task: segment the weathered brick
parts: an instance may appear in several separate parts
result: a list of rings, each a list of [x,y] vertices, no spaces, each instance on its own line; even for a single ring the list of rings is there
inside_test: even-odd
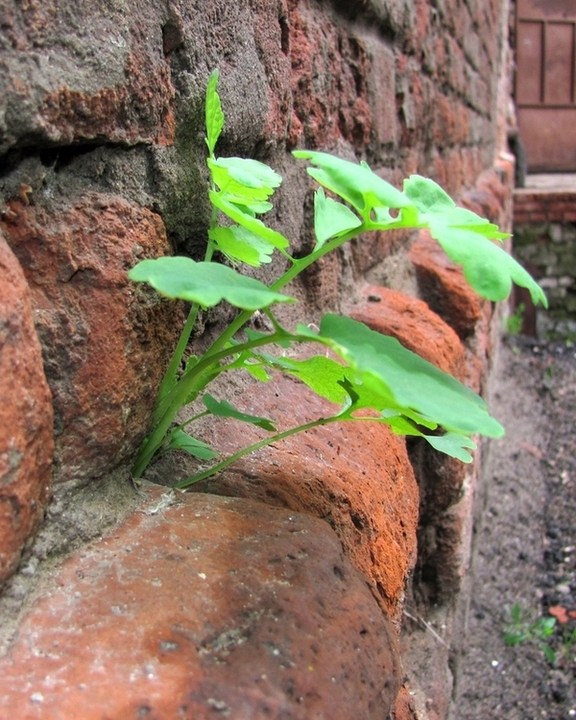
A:
[[[147,430],[151,415],[153,399],[182,316],[178,303],[165,301],[128,281],[127,272],[141,258],[169,253],[170,248],[161,218],[148,210],[135,206],[118,197],[91,194],[68,204],[55,213],[38,206],[11,202],[9,219],[5,223],[6,237],[30,284],[32,303],[55,409],[55,484],[75,485],[99,479],[123,462],[127,464]]]
[[[30,290],[18,261],[7,244],[0,229],[0,504],[0,584],[15,570],[25,544],[37,527],[49,499],[51,490],[52,458],[54,447],[52,401],[44,372],[40,346],[35,330]]]
[[[368,96],[372,112],[374,132],[378,141],[383,144],[393,143],[397,142],[398,129],[397,129],[395,59],[392,49],[380,41],[376,41],[372,36],[368,36],[364,41],[370,60],[371,67],[367,77]]]
[[[418,500],[417,486],[407,454],[404,439],[394,435],[385,425],[366,423],[336,423],[297,434],[239,460],[223,472],[191,487],[193,491],[248,498],[326,519],[335,530],[351,563],[364,574],[374,595],[388,614],[399,619],[406,576],[414,562]],[[328,417],[336,408],[325,400],[311,393],[293,378],[278,376],[259,387],[257,397],[251,384],[235,388],[235,404],[246,412],[272,418],[283,429],[303,424],[319,417]],[[232,421],[212,421],[194,430],[196,434],[225,457],[262,438],[266,434],[256,428]],[[165,464],[160,463],[151,476],[164,481],[172,471],[168,457]],[[180,459],[179,472],[192,474],[198,463]]]
[[[0,662],[1,685],[0,716],[31,720],[36,718],[97,720],[145,717],[209,720],[218,717],[305,720],[314,717],[371,719],[388,715],[402,680],[393,627],[372,598],[363,578],[348,562],[336,537],[323,520],[245,500],[202,495],[163,496],[157,488],[145,504],[114,532],[72,556],[53,576],[22,619],[18,635]]]

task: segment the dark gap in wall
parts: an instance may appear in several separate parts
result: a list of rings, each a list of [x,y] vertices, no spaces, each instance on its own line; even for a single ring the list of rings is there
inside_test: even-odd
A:
[[[280,16],[279,21],[281,36],[281,50],[283,54],[288,56],[290,51],[290,30],[288,20],[286,16]]]

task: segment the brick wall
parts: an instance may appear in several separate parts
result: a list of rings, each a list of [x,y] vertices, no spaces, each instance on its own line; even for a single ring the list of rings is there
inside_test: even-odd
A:
[[[530,224],[535,225],[545,223],[565,224],[576,222],[576,191],[546,190],[547,189],[538,190],[527,188],[515,189],[514,196],[514,227]]]
[[[523,332],[546,339],[563,340],[576,340],[576,191],[547,189],[517,189],[514,193],[514,254],[538,280],[548,296],[549,309],[535,308],[527,295],[516,288],[515,307],[522,306],[524,315]]]
[[[1,516],[2,712],[12,717],[86,718],[142,716],[211,718],[223,713],[249,717],[386,717],[404,678],[399,663],[398,634],[407,593],[423,615],[433,606],[451,607],[465,571],[477,463],[468,471],[380,430],[317,432],[242,463],[196,493],[179,497],[154,485],[135,489],[129,478],[130,461],[148,427],[155,391],[181,319],[182,307],[133,288],[125,272],[140,259],[173,252],[202,256],[210,210],[205,197],[203,105],[207,76],[218,66],[226,122],[219,153],[262,158],[285,177],[270,223],[290,237],[295,254],[310,243],[312,183],[289,152],[303,146],[366,162],[396,186],[410,173],[428,174],[465,205],[509,228],[512,163],[501,154],[507,96],[507,0],[278,0],[123,2],[7,2],[3,6],[3,39],[0,51],[1,334],[0,368],[16,368],[0,376],[2,391],[25,400],[4,406],[0,431]],[[300,301],[282,320],[312,322],[325,310],[352,312],[483,391],[491,352],[491,305],[478,301],[425,235],[375,233],[328,259],[293,288]],[[418,708],[419,717],[444,717],[451,688],[416,670],[395,711],[397,720]],[[178,457],[154,468],[148,478],[168,485],[188,471]],[[277,398],[287,381],[267,385],[260,401],[289,421]],[[223,317],[209,312],[195,341],[201,345]],[[308,402],[290,406],[293,417],[322,408]],[[222,445],[235,442],[233,431],[215,430]],[[435,659],[441,675],[448,677],[448,656]],[[452,617],[447,624],[447,645],[456,629]],[[250,403],[249,388],[233,388]]]

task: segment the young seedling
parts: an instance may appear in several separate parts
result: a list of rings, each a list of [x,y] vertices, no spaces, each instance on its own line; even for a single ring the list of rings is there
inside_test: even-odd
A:
[[[134,477],[140,477],[152,461],[168,450],[182,449],[202,461],[216,461],[219,453],[186,431],[194,422],[207,416],[228,417],[260,427],[270,435],[178,483],[181,489],[219,472],[240,457],[293,434],[333,422],[368,421],[386,423],[397,434],[423,437],[436,449],[469,463],[474,434],[500,438],[504,428],[490,416],[483,400],[462,384],[405,348],[396,339],[384,336],[353,320],[332,314],[324,315],[317,331],[302,325],[291,331],[282,327],[271,310],[274,304],[295,302],[283,289],[314,262],[367,231],[426,227],[453,261],[462,267],[468,283],[483,297],[496,302],[507,298],[513,282],[528,288],[534,301],[547,303],[543,292],[526,271],[496,243],[507,237],[494,225],[470,211],[457,206],[434,181],[415,175],[405,180],[402,192],[383,180],[364,163],[355,164],[321,152],[295,150],[294,157],[309,161],[308,173],[319,183],[314,202],[315,247],[302,259],[290,255],[288,238],[264,224],[260,217],[272,208],[270,200],[282,177],[266,165],[253,159],[216,157],[215,149],[225,121],[217,89],[218,71],[213,72],[208,83],[206,101],[206,140],[212,211],[204,261],[197,262],[185,256],[142,260],[128,274],[133,281],[150,283],[161,295],[191,302],[190,313],[158,393],[151,431],[140,447],[133,466]],[[244,371],[263,381],[275,369],[291,375],[334,404],[335,413],[278,433],[272,420],[247,414],[206,391],[212,382],[223,373]],[[180,370],[199,309],[213,307],[224,300],[240,311],[202,355],[189,357]],[[257,267],[270,262],[275,251],[284,257],[288,269],[269,286],[239,272],[240,264]],[[304,360],[275,356],[263,348],[286,347],[303,344],[316,344],[323,353]],[[267,315],[272,330],[263,334],[244,327],[257,310]],[[175,422],[180,409],[198,399],[205,408],[182,424]],[[216,250],[228,260],[229,266],[212,261]],[[325,356],[327,347],[339,360]]]
[[[556,658],[556,654],[550,643],[556,628],[556,618],[552,617],[541,617],[534,619],[524,612],[518,602],[508,611],[510,619],[505,628],[504,635],[504,640],[507,646],[515,646],[527,642],[535,644],[541,651],[549,663],[554,664]]]

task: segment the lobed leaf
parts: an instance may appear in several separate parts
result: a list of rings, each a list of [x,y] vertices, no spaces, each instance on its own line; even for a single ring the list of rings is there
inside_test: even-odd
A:
[[[231,418],[257,426],[270,432],[276,432],[276,427],[269,419],[244,413],[238,410],[226,401],[219,401],[206,392],[202,399],[205,406],[214,415],[221,417]]]
[[[450,209],[455,208],[455,203],[447,193],[436,183],[432,180],[418,175],[413,175],[409,178],[404,180],[403,189],[405,195],[416,208],[420,212],[429,213],[442,212]]]
[[[492,301],[500,301],[508,297],[513,283],[528,289],[535,304],[541,301],[546,308],[547,298],[541,288],[524,268],[502,248],[490,241],[495,240],[501,241],[510,235],[500,232],[497,226],[469,210],[457,207],[450,197],[433,180],[414,175],[404,181],[404,192],[417,209],[419,222],[428,226],[431,234],[439,243],[451,260],[455,263],[462,266],[464,275],[471,287],[481,296]]]
[[[218,250],[225,254],[232,262],[239,261],[255,267],[271,262],[271,256],[274,250],[273,246],[249,230],[240,226],[232,226],[228,227],[217,227],[209,231],[209,237],[215,244]]]
[[[288,358],[269,358],[269,366],[296,377],[319,395],[336,404],[344,403],[348,394],[343,384],[346,379],[346,368],[334,360],[323,356],[318,355],[304,360],[299,360]]]
[[[320,188],[315,192],[314,205],[315,212],[314,219],[315,234],[317,241],[315,250],[321,248],[327,240],[342,234],[350,230],[360,227],[362,222],[349,208],[341,203],[325,197],[324,189]]]
[[[231,157],[232,158],[208,158],[207,163],[211,173],[214,183],[220,188],[222,192],[234,198],[239,202],[249,203],[254,201],[259,202],[266,201],[274,191],[281,183],[281,177],[266,165],[255,160]]]
[[[445,454],[458,459],[465,463],[470,463],[473,459],[472,455],[467,451],[470,449],[474,450],[477,446],[469,437],[454,433],[446,433],[443,435],[435,436],[422,434],[429,444],[437,450]]]
[[[508,298],[513,282],[528,289],[535,304],[540,301],[547,308],[547,299],[542,289],[525,269],[510,255],[502,248],[492,242],[483,234],[459,227],[450,227],[444,224],[441,219],[431,218],[429,222],[430,234],[437,240],[448,256],[455,263],[462,266],[464,275],[471,287],[481,296],[492,301],[500,301]]]
[[[385,181],[368,168],[367,164],[359,164],[343,160],[325,153],[303,150],[293,151],[294,157],[306,159],[318,167],[307,169],[309,174],[316,179],[319,184],[332,191],[356,208],[364,219],[368,219],[371,209],[378,207],[402,208],[411,204],[408,198],[400,191]]]
[[[244,369],[259,381],[266,382],[270,379],[266,371],[265,367],[267,363],[263,361],[259,354],[250,349],[248,350],[244,348],[240,347],[238,353],[233,360],[224,367],[225,371]],[[232,339],[229,346],[233,347],[242,344]],[[266,338],[266,335],[261,336]]]
[[[240,211],[253,217],[257,214],[263,214],[272,209],[273,205],[268,202],[261,202],[257,201],[251,202],[247,202],[240,198],[236,198],[232,196],[227,196],[228,201],[233,203]]]
[[[219,71],[215,69],[212,73],[208,82],[207,89],[205,111],[205,119],[207,136],[206,141],[210,155],[214,155],[214,150],[224,125],[224,115],[222,111],[220,99],[217,92],[217,88],[219,77]]]
[[[226,169],[230,177],[240,183],[247,187],[258,188],[267,188],[270,194],[273,190],[281,185],[282,181],[282,177],[266,164],[251,158],[228,157],[226,158],[219,158],[213,162],[218,166]]]
[[[268,227],[258,219],[253,216],[242,211],[240,207],[233,203],[222,194],[210,191],[209,195],[212,203],[220,210],[236,223],[250,231],[280,250],[285,250],[289,245],[289,241],[280,233]]]
[[[355,379],[372,394],[372,407],[380,411],[388,409],[396,410],[409,417],[418,416],[441,426],[450,432],[460,435],[481,434],[492,437],[501,437],[504,431],[501,425],[489,415],[484,401],[454,378],[405,348],[395,339],[371,330],[363,324],[350,319],[328,314],[321,321],[319,338],[347,362],[354,372]]]
[[[244,276],[227,266],[211,262],[196,262],[190,258],[177,256],[143,260],[129,271],[128,275],[131,280],[139,282],[147,282],[163,295],[197,303],[204,307],[212,307],[225,300],[235,307],[247,310],[255,310],[267,307],[276,302],[294,302],[294,298],[271,291],[266,285],[255,279]]]

